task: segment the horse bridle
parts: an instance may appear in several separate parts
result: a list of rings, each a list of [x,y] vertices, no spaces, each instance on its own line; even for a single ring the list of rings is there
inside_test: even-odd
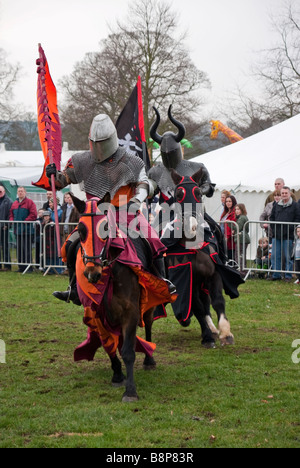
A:
[[[185,195],[186,194],[186,190],[185,190],[184,186],[188,185],[192,185],[196,188],[200,188],[194,180],[190,177],[182,177],[180,183],[176,185],[174,192],[174,201],[177,203],[182,204],[182,202],[178,201],[176,195],[176,191],[181,188],[185,191]],[[178,218],[182,221],[187,217],[189,216],[193,216],[198,217],[193,211],[186,211],[185,214],[183,210],[179,213],[177,213]],[[197,204],[202,202],[198,202],[194,195],[193,195]],[[185,198],[186,197],[184,197],[183,202]]]
[[[101,266],[99,267],[103,268],[111,266],[114,262],[116,262],[121,255],[123,251],[121,251],[119,255],[113,259],[109,260],[108,260],[106,251],[107,243],[105,243],[105,245],[101,251],[99,255],[92,256],[88,256],[85,251],[85,250],[81,243],[81,255],[84,265],[87,265],[87,263],[92,263],[96,266]],[[99,214],[97,213],[85,213],[80,216],[83,217],[88,217],[99,216]],[[125,244],[125,248],[126,246],[128,241],[128,237],[126,237]]]
[[[81,255],[84,265],[87,265],[88,263],[92,263],[96,266],[101,266],[99,267],[103,268],[110,265],[113,262],[109,262],[106,258],[104,260],[103,255],[105,252],[105,247],[107,246],[104,246],[99,256],[87,256],[84,248],[81,244]]]

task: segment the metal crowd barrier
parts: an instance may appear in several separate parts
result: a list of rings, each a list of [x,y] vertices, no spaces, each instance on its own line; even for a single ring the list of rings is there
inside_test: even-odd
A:
[[[39,267],[38,256],[36,254],[36,250],[38,243],[38,239],[39,235],[37,227],[38,223],[36,222],[27,222],[25,221],[21,222],[13,221],[6,222],[0,221],[0,253],[1,263],[4,269],[10,270],[14,264],[17,266],[19,271],[25,274],[27,271],[32,271],[33,267]]]
[[[300,263],[295,261],[295,243],[297,236],[297,227],[300,223],[275,222],[249,221],[245,224],[243,232],[248,224],[249,230],[249,234],[251,242],[247,258],[243,258],[243,262],[240,266],[241,270],[247,272],[246,279],[252,274],[262,277],[274,276],[279,279],[283,276],[290,281],[295,275],[300,279]]]
[[[57,249],[56,232],[54,223],[49,223],[44,226],[42,234],[42,248],[43,246],[42,255],[42,268],[44,272],[44,277],[48,274],[62,274],[67,267],[63,264]],[[67,236],[77,225],[76,223],[59,223],[60,228],[61,232],[61,244],[62,246]],[[68,230],[64,233],[64,227]]]
[[[241,233],[235,221],[221,221],[220,225],[221,229],[227,225],[226,230],[225,246],[229,258],[228,262],[230,266],[243,272],[246,279],[254,275],[262,277],[267,277],[271,275],[284,276],[289,279],[295,274],[300,280],[300,262],[296,263],[292,257],[292,253],[295,247],[296,233],[298,223],[271,222],[267,223],[260,221],[248,221]],[[24,274],[35,269],[43,271],[44,275],[52,273],[61,273],[67,268],[62,263],[60,256],[57,251],[55,226],[53,222],[44,226],[38,221],[32,222],[0,221],[0,268],[7,270],[16,269]],[[60,223],[61,231],[61,245],[65,241],[65,236],[77,226],[73,223]],[[251,245],[245,244],[245,233],[248,226]],[[268,238],[264,247],[259,247],[259,240]],[[283,238],[285,242],[280,242],[277,238]],[[65,226],[68,232],[64,235]],[[289,232],[289,240],[285,239]]]
[[[219,223],[221,228],[227,224],[227,239],[225,235],[225,246],[229,259],[228,264],[242,272],[245,280],[252,276],[257,276],[261,278],[273,277],[280,279],[284,277],[290,282],[294,277],[300,280],[300,263],[296,262],[294,256],[297,227],[299,223],[255,221],[248,221],[240,233],[237,223],[232,221],[223,221]],[[245,235],[247,230],[250,238],[250,244],[245,243]],[[227,248],[230,244],[230,249]]]
[[[50,273],[53,269],[58,273],[62,273],[65,268],[62,263],[57,251],[55,227],[54,223],[49,223],[44,226],[38,221],[31,222],[21,221],[0,221],[0,268],[8,271],[13,269],[25,274],[34,270],[41,270],[46,274]],[[73,223],[60,223],[62,235],[64,232],[65,225],[72,231],[77,225]],[[63,234],[60,241],[65,239]]]
[[[224,237],[224,244],[225,250],[228,260],[228,265],[239,270],[241,269],[241,263],[243,249],[244,245],[240,242],[239,227],[235,221],[230,221],[226,220],[224,221],[220,221],[219,224]]]

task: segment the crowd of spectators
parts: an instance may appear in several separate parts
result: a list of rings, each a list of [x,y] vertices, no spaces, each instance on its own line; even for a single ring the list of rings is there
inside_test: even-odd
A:
[[[300,267],[300,200],[297,202],[294,194],[288,186],[286,186],[283,179],[279,178],[275,180],[275,190],[266,200],[264,209],[260,216],[261,226],[265,232],[265,236],[261,237],[258,242],[256,258],[256,268],[273,272],[266,278],[272,281],[276,281],[284,278],[286,282],[292,281],[293,271],[299,272]],[[227,248],[227,252],[229,263],[235,264],[241,266],[245,264],[246,252],[251,240],[249,234],[249,226],[246,208],[244,204],[238,204],[236,198],[228,192],[224,190],[221,195],[222,211],[220,218],[221,228],[223,232]],[[300,282],[300,274],[297,274],[296,284]],[[266,277],[262,273],[259,277]],[[295,223],[299,223],[298,227]],[[236,229],[236,224],[239,229]]]
[[[38,210],[34,202],[29,198],[28,199],[25,187],[18,187],[16,200],[12,201],[6,193],[5,187],[0,184],[0,271],[11,271],[12,269],[10,246],[13,242],[16,248],[16,261],[18,265],[17,272],[22,273],[26,270],[26,274],[33,271],[32,265],[46,265],[55,266],[55,270],[48,269],[47,273],[63,271],[63,267],[57,251],[57,246],[56,231],[54,225],[54,201],[52,192],[47,191],[47,199],[42,208]],[[61,224],[60,229],[60,241],[64,242],[69,234],[75,228],[68,223],[73,223],[77,224],[79,220],[79,214],[73,204],[70,193],[64,194],[64,203],[60,207],[60,202],[57,198],[58,212],[58,219]]]

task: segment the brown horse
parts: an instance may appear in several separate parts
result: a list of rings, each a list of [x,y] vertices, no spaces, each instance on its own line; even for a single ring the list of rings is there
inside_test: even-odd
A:
[[[151,341],[151,331],[153,319],[153,311],[157,303],[152,304],[147,292],[147,300],[143,299],[144,289],[141,285],[142,280],[137,270],[125,264],[122,256],[132,240],[123,236],[116,223],[114,218],[100,207],[109,205],[110,198],[101,201],[94,199],[84,202],[72,196],[73,201],[80,214],[78,229],[80,240],[80,247],[77,255],[76,270],[78,294],[85,310],[84,322],[89,328],[87,343],[91,344],[92,338],[98,340],[110,357],[113,372],[112,383],[116,387],[126,383],[126,389],[122,401],[127,402],[138,400],[134,376],[134,366],[136,351],[145,352],[144,369],[154,369],[156,364],[152,356],[155,346]],[[146,341],[136,336],[137,326],[145,326]],[[152,281],[155,289],[161,285],[161,280],[150,275],[145,281]],[[126,368],[127,376],[125,381],[121,363],[117,355],[118,348]],[[113,223],[117,231],[116,238],[112,239],[110,235]],[[140,304],[145,304],[142,312]],[[106,232],[107,238],[102,234]]]
[[[194,247],[187,249],[195,254],[190,256],[192,267],[192,292],[191,313],[197,318],[202,330],[202,344],[206,347],[215,347],[215,341],[218,337],[222,345],[234,343],[234,338],[230,328],[230,324],[226,316],[225,309],[225,300],[223,296],[223,282],[222,277],[216,264],[208,253],[198,248],[197,235],[199,232],[199,226],[205,224],[205,218],[199,219],[197,206],[202,200],[201,190],[198,185],[201,178],[202,168],[191,177],[183,177],[174,170],[172,172],[172,177],[176,186],[174,195],[175,201],[179,210],[178,217],[183,227],[183,236],[181,244],[186,245],[190,245],[194,243]],[[217,313],[218,321],[218,331],[213,322],[210,311],[210,304]],[[227,269],[226,274],[230,274],[238,275],[237,282],[239,285],[243,282],[237,273]],[[180,323],[184,326],[188,326],[190,319]],[[175,278],[170,279],[176,284]],[[203,242],[203,232],[201,238]]]

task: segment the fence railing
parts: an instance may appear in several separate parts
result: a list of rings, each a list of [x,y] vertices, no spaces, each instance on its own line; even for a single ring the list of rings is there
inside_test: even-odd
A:
[[[219,224],[224,237],[225,248],[228,260],[228,265],[239,270],[241,266],[241,257],[243,250],[243,246],[241,240],[238,224],[234,221],[230,221],[226,220],[219,223]]]
[[[236,223],[232,221],[224,221],[222,224],[227,227],[225,230],[225,243],[229,260],[229,264],[243,272],[246,279],[252,274],[256,274],[263,278],[272,276],[272,278],[279,279],[283,276],[288,280],[292,280],[293,274],[300,278],[300,261],[296,260],[300,253],[296,254],[297,227],[299,223],[276,222],[248,221],[245,224],[241,232]],[[300,236],[300,227],[299,229],[299,238]],[[246,239],[250,240],[250,244]]]
[[[240,265],[241,269],[248,272],[248,277],[251,272],[258,272],[260,276],[269,275],[276,279],[280,279],[283,275],[287,280],[291,280],[294,274],[300,278],[300,263],[297,259],[300,253],[296,253],[297,229],[299,223],[277,222],[262,223],[262,221],[249,221],[245,224],[243,233],[248,225],[252,249],[251,250],[252,255],[248,259],[244,259],[243,263]]]
[[[229,265],[243,272],[246,279],[253,274],[263,277],[272,276],[279,279],[283,275],[288,279],[295,275],[300,278],[300,251],[295,256],[298,223],[292,223],[274,222],[266,224],[261,221],[248,221],[241,232],[236,222],[232,221],[222,221],[219,226],[224,230],[225,246],[227,252]],[[34,222],[0,221],[0,267],[6,270],[17,269],[24,274],[31,271],[35,268],[43,271],[45,275],[53,272],[62,273],[65,268],[57,251],[56,240],[56,235],[54,223],[49,223],[44,226],[38,221]],[[60,223],[61,240],[62,244],[67,236],[77,225],[73,223]],[[251,243],[245,242],[247,232]]]
[[[17,271],[25,274],[36,269],[43,270],[46,275],[54,269],[57,273],[61,273],[65,268],[57,252],[55,227],[54,223],[50,223],[43,225],[38,221],[33,222],[19,221],[0,221],[0,267],[5,270],[10,270],[17,267]],[[68,233],[72,231],[77,225],[73,223],[60,223],[61,239],[63,241]],[[65,234],[65,226],[67,230]]]

